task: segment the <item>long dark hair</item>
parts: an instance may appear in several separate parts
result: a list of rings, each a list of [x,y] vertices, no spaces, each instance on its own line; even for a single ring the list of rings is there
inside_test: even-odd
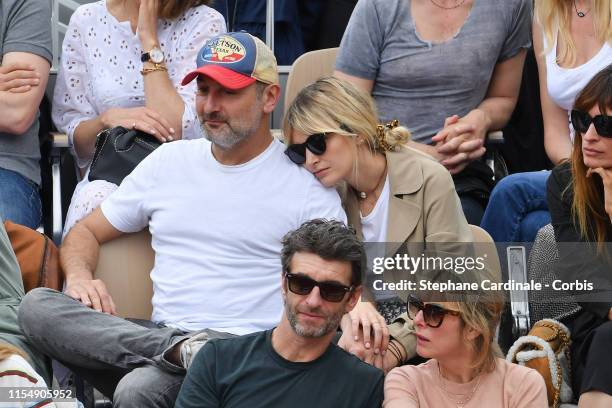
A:
[[[603,250],[603,244],[608,238],[606,232],[610,217],[605,211],[603,185],[599,177],[587,177],[587,167],[584,163],[582,149],[582,134],[576,130],[571,159],[571,164],[573,179],[573,193],[572,213],[574,218],[578,223],[580,232],[585,240],[597,242],[599,251]],[[587,112],[597,105],[602,115],[612,109],[612,63],[594,76],[586,86],[578,95],[574,105],[574,109]]]

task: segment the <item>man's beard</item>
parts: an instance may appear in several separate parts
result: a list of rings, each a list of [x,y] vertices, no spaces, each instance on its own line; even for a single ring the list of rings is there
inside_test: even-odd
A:
[[[260,127],[262,118],[260,106],[255,105],[249,113],[248,117],[235,118],[231,121],[217,113],[206,115],[200,120],[201,127],[206,139],[207,139],[220,148],[224,150],[230,149],[241,142],[249,138]],[[206,120],[224,121],[225,125],[219,128],[208,130],[205,124]]]
[[[325,318],[325,323],[318,327],[314,327],[304,326],[299,322],[297,310],[292,306],[288,305],[285,300],[285,308],[287,317],[290,324],[295,333],[300,337],[313,338],[319,338],[324,336],[337,329],[344,314],[343,310],[339,310],[337,313]],[[310,311],[317,314],[319,314],[317,308]]]

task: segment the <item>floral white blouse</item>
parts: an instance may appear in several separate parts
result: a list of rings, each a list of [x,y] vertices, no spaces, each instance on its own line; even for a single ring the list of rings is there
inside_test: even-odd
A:
[[[72,16],[64,38],[60,69],[57,78],[53,101],[52,117],[58,129],[67,134],[72,147],[74,131],[81,121],[91,119],[112,108],[144,107],[145,103],[141,56],[142,50],[138,34],[133,32],[129,21],[119,22],[108,10],[105,0],[101,0],[77,8]],[[158,39],[165,56],[169,77],[185,103],[184,113],[182,119],[182,139],[190,139],[203,137],[195,109],[196,81],[181,87],[180,82],[187,73],[195,69],[197,53],[209,39],[226,31],[226,25],[222,15],[210,7],[203,5],[189,10],[181,17],[173,21],[160,19],[158,25]],[[74,191],[64,227],[64,237],[74,224],[98,207],[103,200],[118,187],[114,184],[101,180],[89,182],[86,174]],[[87,168],[91,158],[79,158],[73,148],[73,153],[80,168]]]
[[[139,57],[143,51],[137,34],[133,32],[129,21],[119,22],[107,9],[106,0],[102,0],[77,7],[72,16],[64,38],[60,68],[54,93],[52,117],[58,129],[67,134],[72,145],[74,130],[81,121],[92,119],[111,108],[141,107],[145,105],[143,79],[140,71],[143,67]],[[182,139],[198,138],[202,136],[195,109],[195,81],[183,87],[179,83],[188,72],[196,68],[196,54],[208,39],[226,31],[225,21],[218,11],[203,5],[189,10],[181,17],[173,21],[159,19],[158,38],[165,55],[169,76],[185,103],[185,108],[182,120]],[[77,157],[80,168],[86,167],[89,163],[88,159]]]

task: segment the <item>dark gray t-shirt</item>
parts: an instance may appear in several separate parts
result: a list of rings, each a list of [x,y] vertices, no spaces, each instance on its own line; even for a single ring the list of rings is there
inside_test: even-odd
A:
[[[419,39],[411,13],[411,0],[360,0],[353,13],[342,40],[336,66],[339,71],[362,78],[374,80],[372,94],[377,104],[380,120],[386,122],[395,118],[411,130],[415,141],[430,143],[432,137],[442,128],[445,118],[454,114],[462,116],[478,106],[484,99],[495,65],[514,56],[522,49],[530,46],[531,0],[475,0],[471,10],[462,28],[452,39],[442,43],[433,43]]]
[[[197,355],[187,374],[175,405],[176,408],[337,408],[379,408],[383,400],[383,373],[333,344],[315,361],[304,363],[297,363],[286,360],[275,351],[271,342],[271,330],[228,339],[217,339],[207,342]]]
[[[34,54],[52,62],[51,11],[51,0],[2,0],[0,6],[0,53],[1,57],[10,52],[24,52]],[[0,133],[0,167],[17,172],[40,185],[40,171],[39,164],[40,154],[38,136],[38,116],[27,131],[22,135],[13,135],[5,133]]]

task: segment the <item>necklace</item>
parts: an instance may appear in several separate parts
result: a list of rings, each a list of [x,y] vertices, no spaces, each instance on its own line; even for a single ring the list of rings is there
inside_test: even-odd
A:
[[[578,17],[582,18],[586,16],[590,11],[590,9],[587,11],[586,12],[580,11],[577,9],[576,1],[574,0],[573,2],[576,13],[578,16]]]
[[[440,4],[433,0],[430,0],[430,2],[440,9],[449,10],[457,8],[461,6],[465,3],[466,0],[462,0],[458,3],[453,6],[449,7],[444,6]]]
[[[384,168],[381,176],[377,182],[377,183],[372,191],[373,192],[375,192],[386,175],[386,170],[387,166],[386,161],[385,159],[385,166]],[[364,200],[368,198],[368,193],[367,193],[364,191],[359,191],[358,194],[360,199]]]
[[[478,374],[478,379],[475,385],[468,395],[458,401],[453,397],[456,395],[448,391],[445,386],[443,376],[442,378],[439,362],[438,363],[438,376],[441,388],[447,396],[456,406],[456,408],[464,408],[469,402],[472,398],[479,386],[482,376],[483,375]]]

